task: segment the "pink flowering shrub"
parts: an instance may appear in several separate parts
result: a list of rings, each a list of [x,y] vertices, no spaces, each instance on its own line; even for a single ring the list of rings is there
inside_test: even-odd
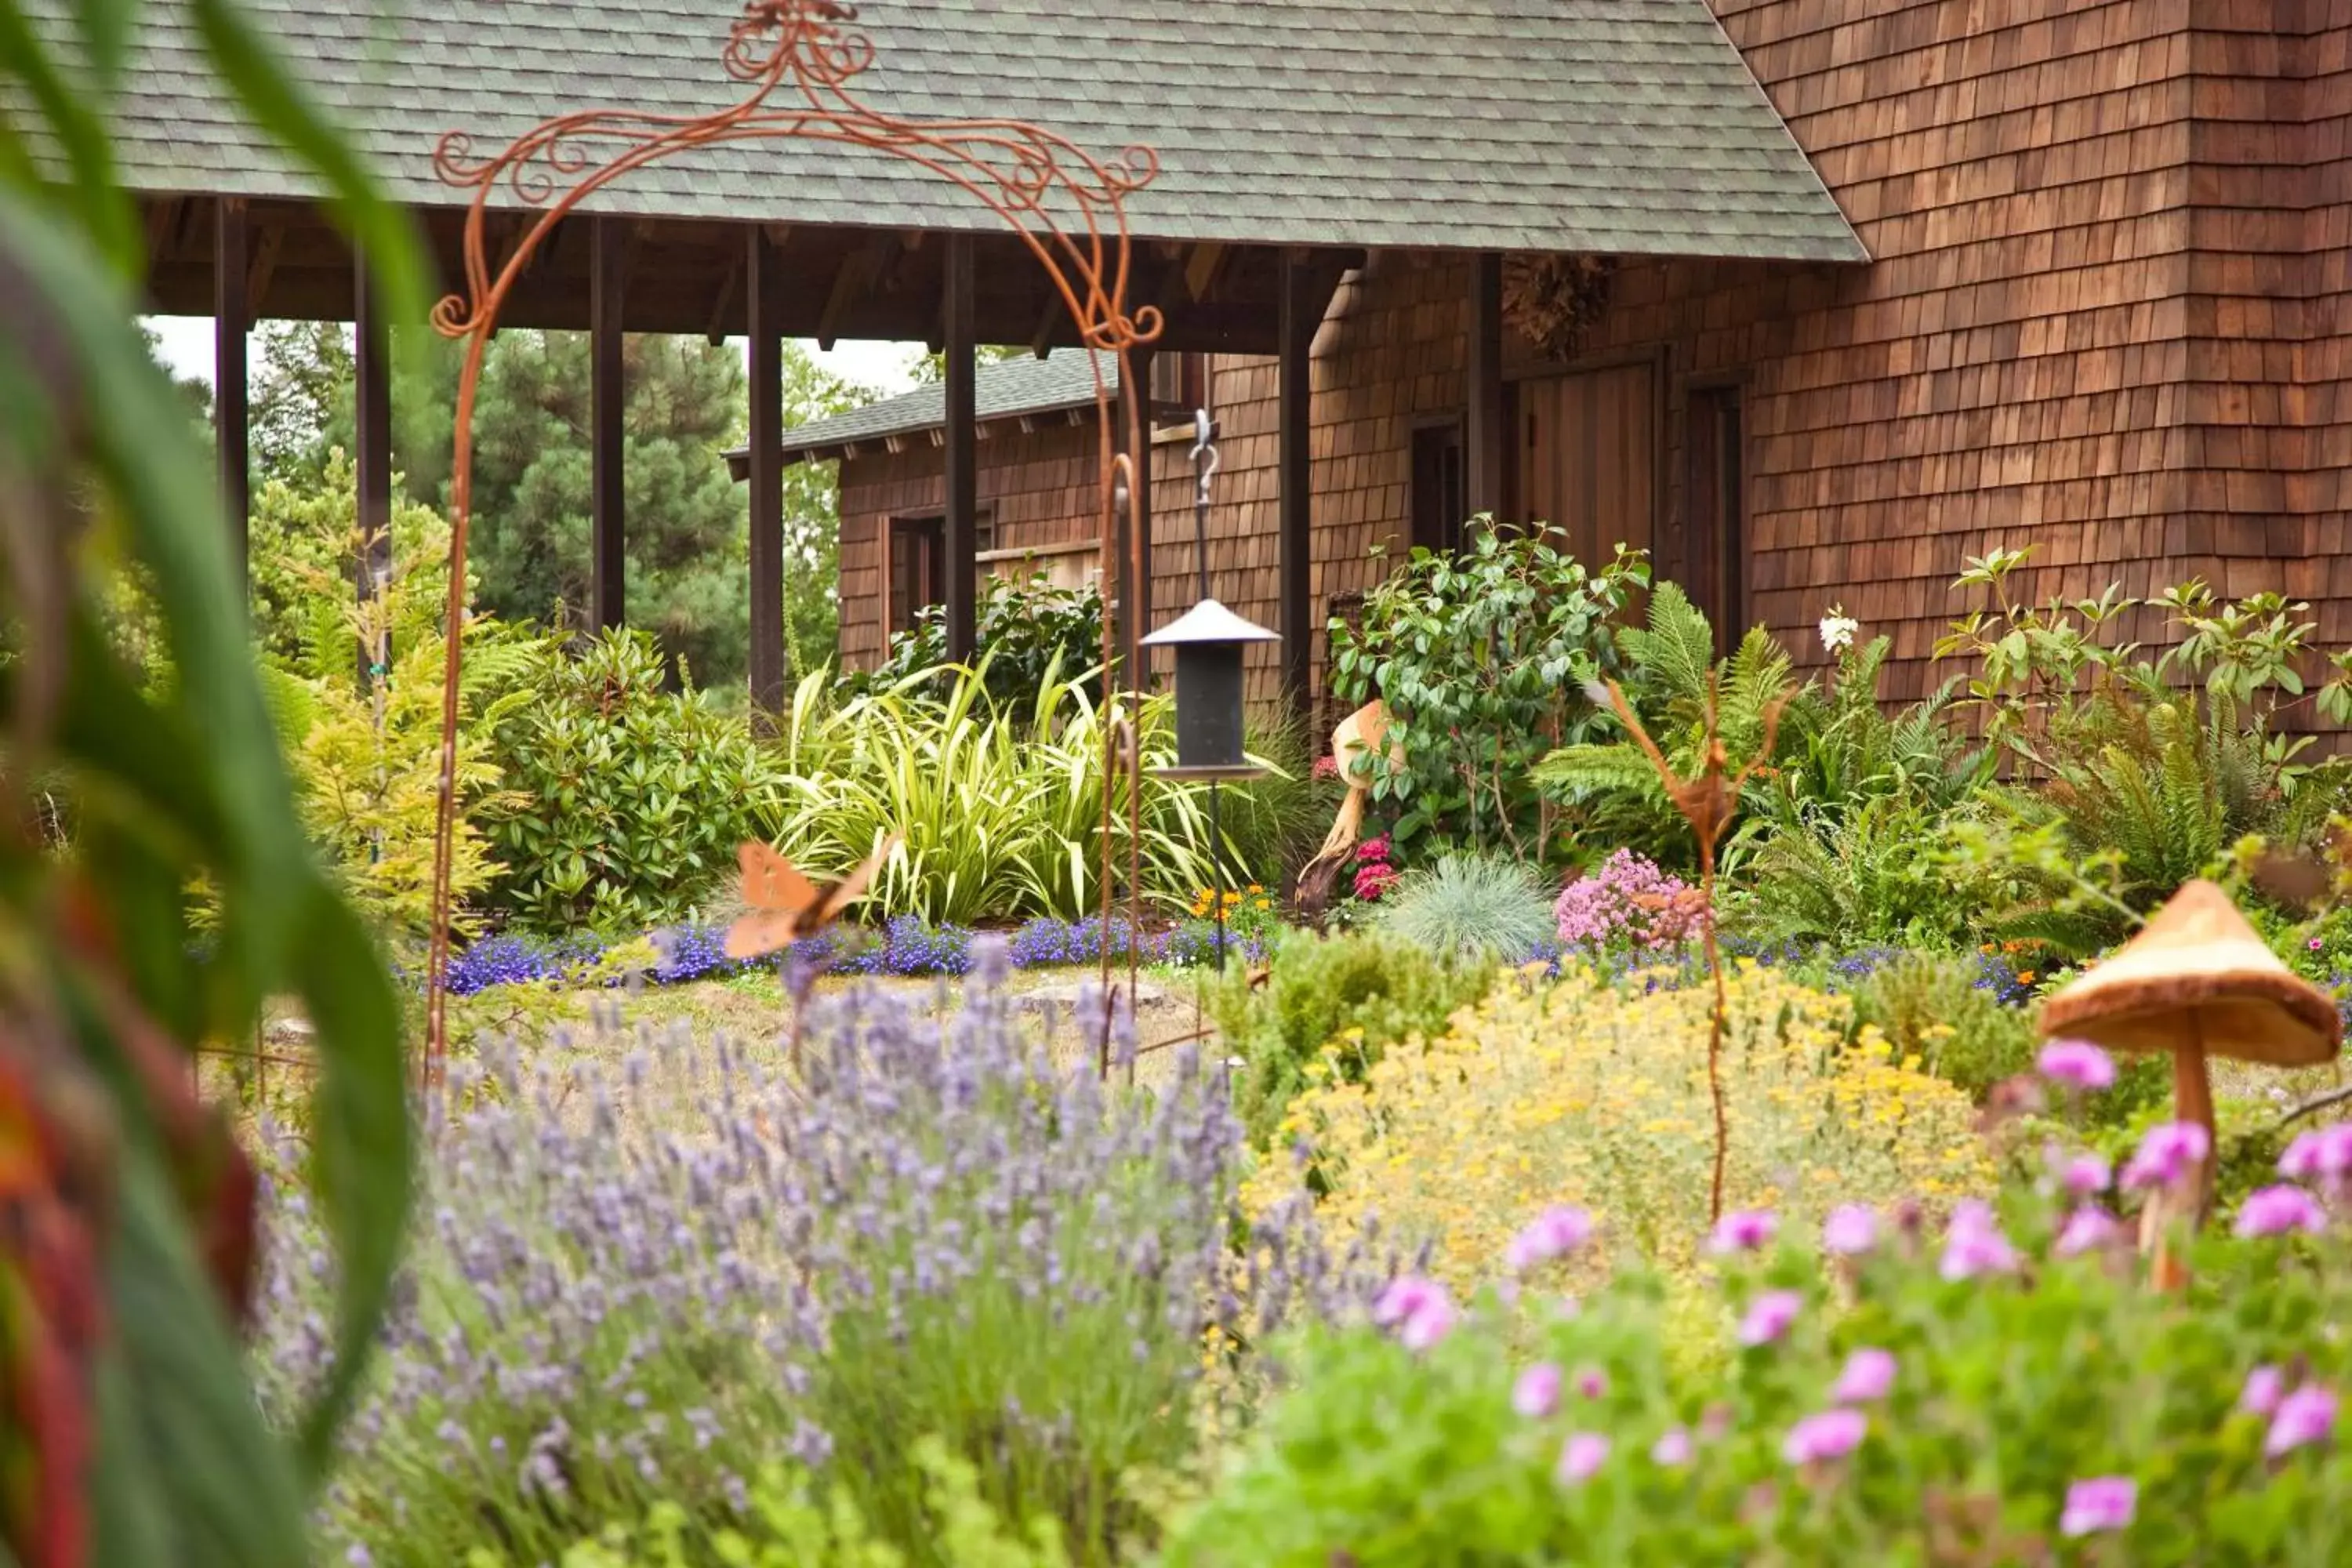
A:
[[[2280,1162],[2279,1181],[2179,1245],[2193,1282],[2186,1292],[2150,1289],[2124,1205],[2187,1180],[2208,1151],[2201,1131],[2159,1125],[2117,1173],[2062,1145],[1989,1205],[1844,1206],[1806,1226],[1760,1209],[1727,1215],[1710,1243],[1712,1308],[1690,1328],[1605,1218],[1559,1207],[1543,1211],[1472,1294],[1419,1279],[1401,1283],[1381,1319],[1309,1328],[1276,1349],[1294,1381],[1266,1413],[1235,1471],[1168,1544],[1167,1568],[1400,1568],[1428,1563],[1674,1565],[1701,1563],[2310,1564],[2352,1563],[2352,1451],[2337,1442],[2341,1392],[2352,1386],[2352,1342],[2326,1328],[2352,1315],[2352,1128],[2305,1133]],[[2101,1064],[2073,1051],[2047,1064],[2069,1086],[2103,1079]],[[1613,1258],[1617,1269],[1579,1300],[1563,1289]]]
[[[1393,848],[1391,835],[1383,834],[1362,842],[1355,851],[1351,862],[1355,868],[1352,888],[1355,898],[1363,902],[1378,902],[1400,879],[1401,873],[1393,862]]]
[[[1698,936],[1706,911],[1701,892],[1633,851],[1621,848],[1609,857],[1599,869],[1567,884],[1553,905],[1559,937],[1564,947],[1594,954],[1628,950],[1665,952]]]

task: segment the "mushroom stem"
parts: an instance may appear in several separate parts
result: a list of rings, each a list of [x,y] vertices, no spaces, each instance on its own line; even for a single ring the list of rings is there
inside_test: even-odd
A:
[[[2208,1136],[2208,1156],[2179,1187],[2151,1198],[2155,1248],[2151,1262],[2151,1280],[2158,1289],[2178,1290],[2188,1284],[2188,1272],[2172,1253],[2167,1229],[2174,1212],[2183,1213],[2192,1233],[2202,1222],[2210,1204],[2218,1137],[2211,1091],[2209,1059],[2203,1046],[2201,1030],[2192,1029],[2191,1039],[2174,1049],[2175,1121],[2202,1126]]]

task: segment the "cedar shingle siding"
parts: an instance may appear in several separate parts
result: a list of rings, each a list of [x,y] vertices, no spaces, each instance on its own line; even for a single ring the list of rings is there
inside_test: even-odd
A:
[[[1934,684],[1929,647],[1964,605],[1948,587],[1965,557],[1998,546],[2039,545],[2026,594],[2090,595],[2113,580],[2137,596],[2196,574],[2232,595],[2275,588],[2315,601],[2328,641],[2352,643],[2352,0],[1937,1],[1893,8],[1862,0],[1720,0],[1724,26],[1874,258],[1864,268],[1688,258],[1626,263],[1578,363],[1653,364],[1661,392],[1655,541],[1663,570],[1679,575],[1687,559],[1685,436],[1692,385],[1731,380],[1742,390],[1750,613],[1816,659],[1811,624],[1833,601],[1896,640],[1890,689],[1907,698]],[[1404,533],[1415,423],[1461,410],[1467,267],[1443,255],[1387,252],[1341,289],[1318,338],[1314,362],[1315,610],[1371,579],[1370,545]],[[1276,620],[1273,363],[1226,357],[1214,377],[1226,458],[1212,533],[1216,592],[1244,615]],[[1161,479],[1155,551],[1157,619],[1191,603],[1191,522],[1181,479]],[[1559,372],[1511,335],[1505,349],[1513,378]],[[1257,696],[1272,696],[1273,655],[1252,649]]]

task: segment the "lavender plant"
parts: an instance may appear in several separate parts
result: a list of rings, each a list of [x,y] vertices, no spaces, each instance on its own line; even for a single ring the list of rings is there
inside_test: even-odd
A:
[[[1152,1092],[1105,1090],[1090,1073],[1058,1075],[1002,994],[1006,943],[977,938],[961,1011],[938,1023],[882,994],[852,994],[811,1015],[805,1083],[768,1069],[771,1053],[641,1035],[618,1082],[500,1054],[455,1086],[401,1299],[320,1521],[325,1549],[390,1568],[468,1560],[555,1561],[570,1544],[674,1505],[704,1533],[740,1521],[751,1481],[780,1463],[805,1468],[918,1563],[933,1562],[928,1481],[908,1456],[928,1437],[979,1471],[982,1500],[1006,1519],[1053,1521],[1078,1563],[1107,1562],[1145,1526],[1123,1478],[1192,1469],[1203,1427],[1247,1381],[1204,1375],[1217,1357],[1295,1318],[1332,1315],[1376,1287],[1367,1251],[1329,1258],[1298,1210],[1243,1226],[1234,1198],[1240,1137],[1223,1076],[1189,1057]],[[325,1366],[324,1305],[333,1283],[302,1192],[276,1192],[257,1373],[271,1413],[289,1412]],[[1121,1016],[1112,1033],[1131,1052],[1132,1021]]]

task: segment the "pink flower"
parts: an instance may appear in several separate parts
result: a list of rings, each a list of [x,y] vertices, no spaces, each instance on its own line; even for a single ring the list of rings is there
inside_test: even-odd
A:
[[[2059,1258],[2069,1258],[2110,1246],[2121,1236],[2121,1226],[2112,1215],[2097,1205],[2084,1204],[2069,1215],[2053,1245],[2053,1253]]]
[[[1374,1303],[1372,1317],[1378,1326],[1396,1328],[1400,1342],[1413,1351],[1426,1350],[1444,1339],[1458,1321],[1458,1311],[1444,1285],[1415,1276],[1403,1276],[1391,1282]]]
[[[2266,1457],[2278,1458],[2298,1448],[2321,1442],[2330,1435],[2336,1415],[2336,1399],[2332,1392],[2315,1384],[2306,1384],[2289,1394],[2279,1403],[2263,1445]]]
[[[1784,1335],[1801,1311],[1804,1300],[1799,1293],[1790,1290],[1777,1290],[1763,1293],[1750,1305],[1738,1326],[1737,1335],[1739,1344],[1753,1348],[1776,1342]]]
[[[2050,1042],[2040,1052],[2037,1066],[2043,1076],[2077,1092],[2103,1090],[2114,1083],[2117,1073],[2112,1058],[2100,1047],[2084,1040],[2065,1039]]]
[[[2326,1216],[2317,1201],[2301,1187],[2274,1184],[2253,1192],[2241,1204],[2233,1232],[2241,1238],[2275,1237],[2297,1230],[2315,1234],[2326,1229]]]
[[[1609,1381],[1604,1372],[1596,1367],[1587,1366],[1578,1372],[1575,1382],[1577,1391],[1580,1396],[1588,1400],[1597,1400],[1605,1396],[1609,1388]]]
[[[1339,777],[1339,770],[1337,757],[1325,755],[1317,758],[1311,769],[1312,777],[1318,780],[1333,779]]]
[[[2087,1198],[2105,1192],[2113,1180],[2112,1166],[2095,1153],[2078,1153],[2066,1161],[2059,1168],[2060,1184],[2069,1195],[2078,1198]]]
[[[1515,1274],[1575,1251],[1586,1244],[1594,1230],[1590,1214],[1580,1208],[1562,1205],[1549,1209],[1515,1237],[1506,1249],[1506,1264]]]
[[[1851,1455],[1867,1435],[1867,1418],[1859,1412],[1840,1407],[1811,1415],[1798,1422],[1789,1432],[1783,1446],[1783,1458],[1791,1465],[1823,1463]]]
[[[2238,1402],[2240,1410],[2267,1417],[2275,1415],[2285,1393],[2284,1373],[2275,1365],[2263,1364],[2255,1367],[2248,1375]]]
[[[1611,1448],[1610,1439],[1604,1436],[1591,1432],[1579,1432],[1570,1436],[1564,1443],[1556,1468],[1556,1478],[1561,1485],[1580,1484],[1591,1479],[1606,1460]]]
[[[1877,1245],[1879,1224],[1875,1212],[1865,1205],[1845,1205],[1835,1208],[1828,1216],[1823,1226],[1823,1247],[1832,1253],[1851,1257],[1870,1253]]]
[[[1401,879],[1392,867],[1382,863],[1373,863],[1360,867],[1355,876],[1353,889],[1355,897],[1361,901],[1375,902]]]
[[[2308,943],[2308,951],[2316,952],[2323,951],[2323,939],[2315,937],[2311,939]]]
[[[2210,1137],[2201,1125],[2192,1122],[2174,1122],[2151,1128],[2126,1166],[2120,1181],[2127,1191],[2174,1187],[2201,1168],[2210,1151]]]
[[[2106,1477],[2079,1480],[2070,1485],[2060,1522],[2061,1534],[2070,1538],[2126,1529],[2132,1523],[2136,1512],[2137,1485],[2130,1478]]]
[[[1869,1347],[1855,1350],[1848,1359],[1830,1397],[1838,1405],[1869,1403],[1883,1399],[1891,1391],[1897,1371],[1897,1360],[1889,1351]]]
[[[1561,1371],[1555,1363],[1544,1363],[1529,1366],[1516,1381],[1511,1398],[1514,1410],[1519,1415],[1529,1419],[1539,1419],[1549,1416],[1558,1407],[1562,1384]]]
[[[1649,1453],[1654,1463],[1664,1468],[1680,1468],[1688,1464],[1693,1457],[1694,1446],[1690,1433],[1681,1426],[1670,1428],[1656,1440]]]
[[[1710,1245],[1712,1251],[1718,1255],[1728,1255],[1759,1249],[1770,1244],[1777,1234],[1779,1222],[1776,1215],[1769,1210],[1733,1211],[1723,1215],[1715,1228]]]
[[[1676,947],[1696,933],[1705,915],[1698,891],[1630,849],[1619,849],[1596,870],[1567,884],[1554,904],[1554,917],[1563,945],[1599,950],[1626,945],[1654,951]]]
[[[1355,851],[1354,861],[1360,866],[1385,864],[1391,860],[1392,853],[1391,835],[1382,834],[1362,842]]]
[[[2278,1166],[2281,1174],[2294,1180],[2336,1182],[2352,1173],[2352,1123],[2339,1123],[2297,1134],[2282,1155]]]
[[[1989,1205],[1979,1200],[1969,1200],[1956,1205],[1947,1234],[1946,1247],[1939,1265],[1939,1273],[1948,1282],[1973,1279],[1988,1273],[2003,1273],[2014,1269],[2017,1261],[2014,1249],[2001,1233]]]

